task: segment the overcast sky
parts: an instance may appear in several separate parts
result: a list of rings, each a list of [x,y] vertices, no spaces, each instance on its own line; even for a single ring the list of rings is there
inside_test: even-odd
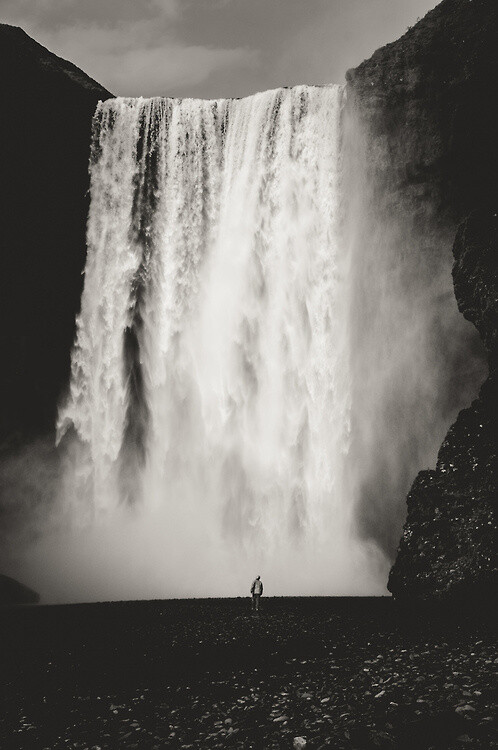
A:
[[[437,4],[437,0],[0,0],[1,21],[19,26],[53,52],[73,62],[115,94],[127,96],[188,96],[212,98],[246,95],[260,90],[301,83],[341,83],[348,68],[357,65],[378,47],[397,38],[420,17]]]

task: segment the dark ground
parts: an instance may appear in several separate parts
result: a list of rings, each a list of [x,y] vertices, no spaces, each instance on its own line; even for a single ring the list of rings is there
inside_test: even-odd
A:
[[[0,748],[8,748],[248,748],[292,748],[295,736],[305,737],[308,748],[398,748],[404,750],[455,748],[498,748],[494,683],[497,665],[495,623],[489,613],[401,613],[390,599],[266,599],[259,616],[251,614],[249,599],[164,601],[20,608],[0,610],[0,642],[2,709],[0,713]]]

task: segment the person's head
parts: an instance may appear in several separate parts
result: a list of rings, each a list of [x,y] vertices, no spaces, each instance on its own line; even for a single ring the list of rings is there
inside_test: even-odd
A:
[[[257,580],[260,580],[260,575],[258,575],[257,578]]]

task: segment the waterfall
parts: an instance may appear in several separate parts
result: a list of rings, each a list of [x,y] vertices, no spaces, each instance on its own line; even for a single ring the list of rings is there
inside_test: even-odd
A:
[[[59,413],[58,440],[71,445],[63,487],[64,501],[84,523],[119,528],[123,557],[137,555],[144,571],[148,553],[161,584],[154,591],[164,595],[242,593],[239,586],[259,573],[274,580],[273,593],[351,593],[372,590],[373,571],[363,548],[355,542],[347,471],[351,412],[348,304],[348,254],[341,230],[341,116],[344,88],[299,86],[265,92],[241,100],[115,99],[99,104],[94,119],[91,161],[91,199],[85,281],[72,360],[70,392]]]

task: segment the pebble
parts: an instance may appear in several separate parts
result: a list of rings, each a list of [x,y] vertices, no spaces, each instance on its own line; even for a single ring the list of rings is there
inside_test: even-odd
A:
[[[405,737],[407,727],[413,725],[416,736],[427,725],[431,729],[449,709],[457,713],[452,747],[484,748],[494,729],[492,686],[493,635],[486,633],[486,641],[475,658],[475,645],[449,626],[447,641],[431,631],[430,650],[416,638],[405,640],[403,630],[391,630],[387,624],[367,643],[366,632],[372,633],[372,626],[364,620],[352,618],[336,629],[324,630],[324,617],[311,606],[306,620],[292,613],[281,616],[275,603],[276,614],[258,622],[257,630],[246,626],[242,617],[218,616],[210,620],[210,606],[205,606],[206,617],[178,619],[184,634],[177,642],[162,630],[155,635],[151,619],[150,654],[143,663],[135,656],[144,677],[157,675],[154,648],[160,662],[166,638],[174,658],[175,650],[195,641],[195,630],[202,629],[202,654],[209,667],[204,672],[204,660],[198,665],[191,650],[192,663],[182,664],[181,678],[169,672],[170,652],[164,661],[161,682],[146,693],[143,685],[131,686],[126,698],[118,681],[109,695],[101,691],[102,702],[97,702],[95,691],[91,697],[77,695],[81,687],[76,686],[72,704],[65,688],[60,697],[69,702],[67,745],[75,750],[93,747],[85,742],[89,718],[104,747],[111,747],[123,740],[123,747],[142,746],[158,748],[192,746],[196,748],[249,747],[257,740],[261,747],[314,748],[331,747],[337,750],[368,745],[393,750],[397,736]],[[11,689],[12,711],[15,707],[21,746],[34,742],[33,718],[23,703],[23,685],[12,668],[8,678]],[[250,659],[224,665],[214,657],[211,667],[210,649],[215,647],[226,660],[224,647],[236,640],[239,645],[246,643],[255,647]],[[55,705],[56,697],[45,692],[46,704],[39,703],[45,713]],[[8,722],[0,715],[0,748]],[[331,666],[328,655],[334,642],[335,665]],[[43,716],[36,721],[35,732],[43,729]],[[134,632],[124,617],[124,631]],[[28,666],[36,676],[36,661]],[[21,663],[24,658],[20,643],[18,649]],[[295,658],[284,658],[293,648]],[[306,732],[306,736],[294,736],[294,731]],[[51,747],[63,746],[55,738]],[[59,670],[65,668],[62,655]],[[149,745],[153,732],[155,744]]]

